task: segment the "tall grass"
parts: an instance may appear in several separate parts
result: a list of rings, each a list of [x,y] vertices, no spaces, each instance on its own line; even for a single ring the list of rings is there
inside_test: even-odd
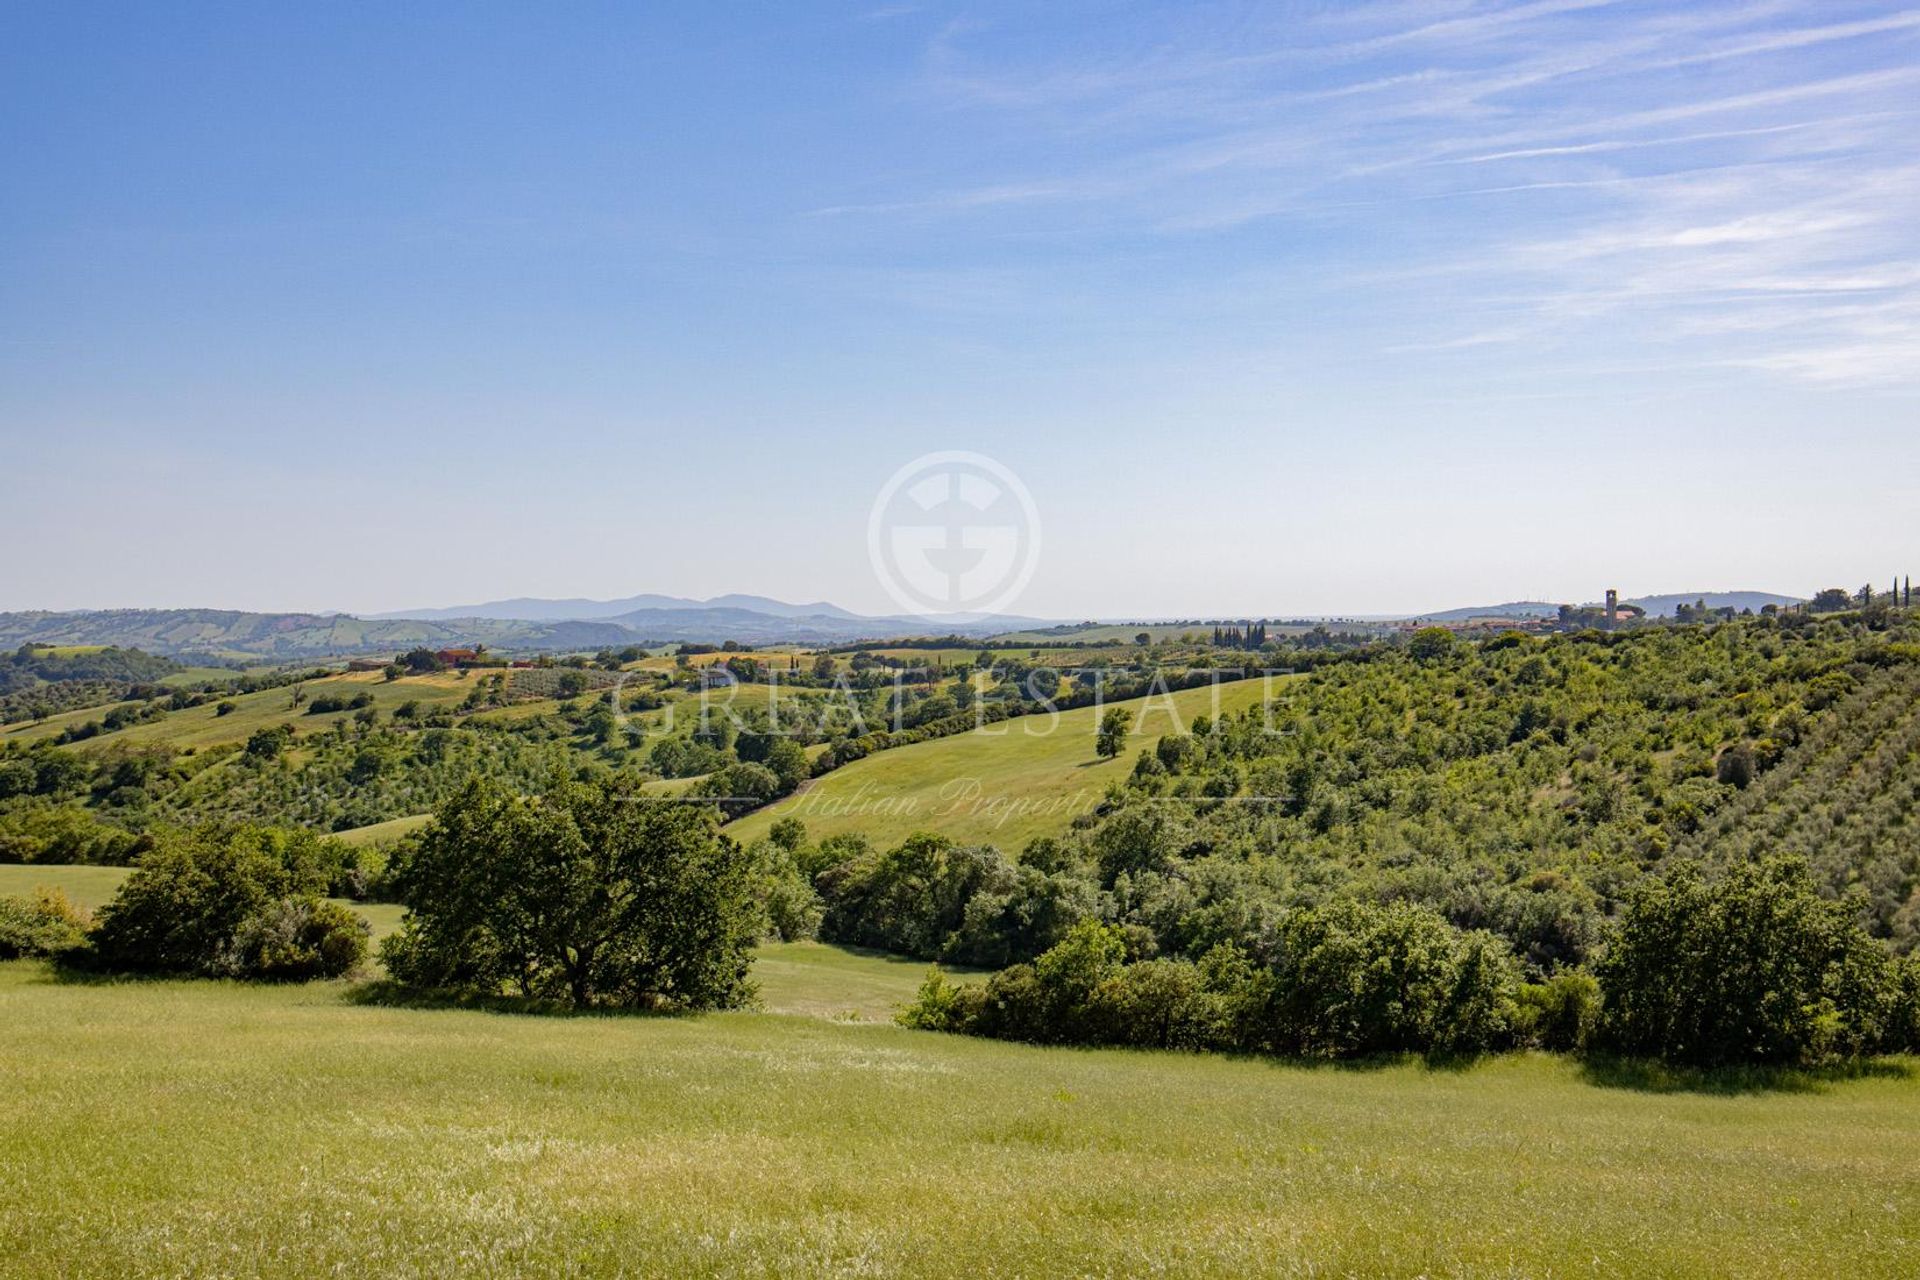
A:
[[[538,1017],[356,1005],[341,985],[274,988],[203,982],[63,984],[38,963],[0,965],[0,1275],[626,1274],[631,1275],[1909,1275],[1920,1243],[1920,1083],[1902,1066],[1837,1082],[1748,1076],[1721,1090],[1705,1081],[1586,1075],[1565,1060],[1519,1056],[1451,1072],[1398,1063],[1357,1069],[1114,1051],[1045,1050],[836,1020],[848,1008],[873,1014],[916,975],[827,948],[782,948],[764,976],[769,1007],[828,1013],[828,1018],[766,1012],[680,1018]]]

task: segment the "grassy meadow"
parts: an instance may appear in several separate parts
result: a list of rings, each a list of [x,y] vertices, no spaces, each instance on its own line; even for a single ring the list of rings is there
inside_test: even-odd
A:
[[[794,795],[731,823],[726,830],[744,841],[759,838],[779,818],[801,818],[813,838],[855,831],[882,845],[921,830],[936,831],[961,841],[992,843],[1012,852],[1034,837],[1065,832],[1075,815],[1092,809],[1110,783],[1124,778],[1138,749],[1161,736],[1189,729],[1196,715],[1243,711],[1284,687],[1285,676],[1271,682],[1260,678],[1107,704],[1130,713],[1130,738],[1120,757],[1103,761],[1094,753],[1095,728],[1102,713],[1090,707],[1044,716],[1022,717],[961,734],[880,752],[815,779]]]
[[[275,987],[201,981],[66,983],[36,961],[0,964],[0,1276],[393,1275],[959,1276],[1032,1275],[1894,1276],[1908,1274],[1920,1240],[1920,1080],[1902,1063],[1853,1079],[1691,1089],[1588,1075],[1570,1061],[1524,1055],[1450,1071],[1403,1063],[1339,1069],[1157,1053],[1039,1049],[901,1029],[871,1020],[912,989],[919,967],[804,944],[765,952],[759,966],[765,1010],[694,1017],[538,1017],[369,1004],[350,984]]]
[[[130,868],[111,866],[84,866],[0,864],[0,896],[29,896],[41,888],[61,890],[76,905],[91,911],[111,899],[130,872]]]

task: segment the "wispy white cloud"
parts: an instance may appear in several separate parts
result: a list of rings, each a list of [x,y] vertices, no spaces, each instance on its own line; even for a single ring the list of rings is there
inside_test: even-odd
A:
[[[925,92],[944,109],[1019,135],[1017,172],[944,172],[924,189],[813,210],[818,215],[990,220],[997,234],[1030,246],[1054,238],[1116,254],[1136,245],[1235,236],[1303,273],[1305,253],[1357,255],[1356,241],[1377,245],[1344,279],[1372,293],[1382,349],[1409,358],[1467,358],[1487,347],[1565,348],[1579,336],[1661,347],[1660,359],[1833,385],[1903,376],[1920,386],[1920,363],[1913,360],[1920,190],[1910,139],[1920,83],[1920,9],[1841,1],[1809,23],[1805,6],[1774,0],[1655,10],[1614,0],[1531,0],[1525,3],[1393,0],[1274,19],[1259,10],[1082,40],[1075,56],[1034,59],[1013,22],[950,24],[928,49]],[[1834,308],[1824,298],[1880,294],[1886,310]]]

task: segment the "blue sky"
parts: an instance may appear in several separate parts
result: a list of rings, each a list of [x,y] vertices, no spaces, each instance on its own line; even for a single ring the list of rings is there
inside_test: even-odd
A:
[[[1801,591],[1911,570],[1919,548],[1911,500],[1920,430],[1920,10],[1881,4],[1386,1],[1378,4],[150,5],[0,5],[0,500],[18,547],[0,578],[0,608],[165,605],[372,610],[508,596],[750,592],[887,610],[863,541],[872,496],[901,463],[932,449],[985,452],[1023,477],[1045,522],[1045,556],[1018,609],[1050,616],[1387,612],[1507,599],[1743,587]]]

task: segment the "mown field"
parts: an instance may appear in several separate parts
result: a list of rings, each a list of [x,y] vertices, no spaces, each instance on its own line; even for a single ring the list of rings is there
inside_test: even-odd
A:
[[[0,964],[0,1276],[410,1275],[939,1276],[1042,1275],[1909,1276],[1920,1241],[1920,1076],[1899,1062],[1857,1079],[1665,1090],[1638,1078],[1593,1077],[1566,1060],[1521,1056],[1450,1071],[1405,1064],[1340,1069],[1149,1053],[1036,1049],[862,1023],[911,990],[918,968],[809,945],[776,949],[759,966],[768,1011],[687,1017],[536,1017],[367,1005],[345,983],[286,988],[209,982],[63,983],[38,962]]]
[[[745,841],[760,837],[778,819],[792,815],[805,823],[812,838],[857,831],[881,846],[919,830],[935,831],[961,841],[991,843],[1011,852],[1035,837],[1065,832],[1074,817],[1097,804],[1109,783],[1125,778],[1137,749],[1163,735],[1189,730],[1196,716],[1242,711],[1277,693],[1290,677],[1259,678],[1188,690],[1171,695],[1110,703],[1129,714],[1130,734],[1126,749],[1115,759],[1100,761],[1095,752],[1095,731],[1100,714],[1093,708],[1013,719],[962,734],[877,753],[814,780],[795,795],[729,824],[726,831]]]

